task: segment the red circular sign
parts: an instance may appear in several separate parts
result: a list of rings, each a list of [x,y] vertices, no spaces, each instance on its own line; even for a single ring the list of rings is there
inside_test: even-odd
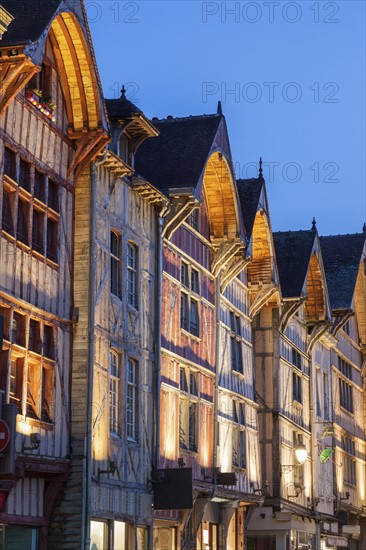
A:
[[[0,452],[1,452],[5,449],[9,442],[10,437],[10,433],[8,425],[2,420],[0,418]]]

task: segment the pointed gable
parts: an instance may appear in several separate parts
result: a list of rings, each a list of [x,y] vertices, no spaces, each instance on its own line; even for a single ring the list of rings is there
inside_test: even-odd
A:
[[[256,215],[260,207],[261,198],[264,186],[264,179],[260,177],[259,178],[243,179],[237,180],[238,193],[240,201],[246,234],[248,239],[251,237]]]

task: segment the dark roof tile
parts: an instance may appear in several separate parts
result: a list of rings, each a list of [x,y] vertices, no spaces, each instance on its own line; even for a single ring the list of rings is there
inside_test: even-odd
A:
[[[277,232],[273,233],[276,256],[282,294],[284,298],[293,298],[300,297],[305,280],[310,260],[311,252],[313,248],[316,231],[310,230],[306,231],[299,231]]]
[[[364,233],[354,234],[327,236],[320,237],[321,248],[330,299],[332,309],[347,309],[351,308],[357,276],[366,237]]]
[[[158,137],[144,142],[139,149],[135,158],[135,168],[137,172],[165,193],[169,193],[167,188],[191,187],[195,188],[204,168],[220,123],[223,118],[221,114],[177,118],[169,117],[163,120],[153,119],[153,123],[160,133]]]
[[[10,24],[7,31],[4,33],[3,38],[0,42],[1,47],[6,46],[23,45],[37,41],[47,26],[53,18],[53,16],[61,4],[61,0],[1,0],[1,5],[15,18]]]

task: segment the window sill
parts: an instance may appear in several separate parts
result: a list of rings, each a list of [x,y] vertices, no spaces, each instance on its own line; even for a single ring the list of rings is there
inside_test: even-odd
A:
[[[128,303],[127,305],[128,311],[129,311],[134,314],[138,314],[139,312],[139,308],[132,305]]]
[[[187,330],[181,327],[181,333],[182,333],[187,336],[192,338],[198,342],[202,342],[200,341],[202,340],[200,336],[197,336],[193,334]]]
[[[36,259],[43,262],[50,267],[56,270],[60,269],[59,268],[59,264],[42,254],[33,249],[28,245],[18,240],[12,235],[4,229],[0,230],[2,237],[12,244],[15,244],[19,249],[35,258]]]
[[[245,378],[245,374],[242,372],[232,368],[232,373],[233,375],[237,375],[239,378],[243,379]]]
[[[351,412],[345,408],[340,405],[340,408],[342,412],[346,414],[352,418],[354,418],[354,412]]]
[[[52,422],[48,422],[43,420],[32,418],[34,417],[25,416],[26,422],[31,426],[40,428],[46,431],[52,431],[54,427],[54,423]]]
[[[234,471],[239,473],[241,474],[245,474],[247,472],[247,468],[245,465],[245,467],[233,465],[232,467]]]

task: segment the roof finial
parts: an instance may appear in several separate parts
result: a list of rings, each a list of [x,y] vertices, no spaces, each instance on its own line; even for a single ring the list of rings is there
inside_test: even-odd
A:
[[[217,114],[221,115],[223,114],[221,101],[218,101],[217,110]]]
[[[263,179],[263,172],[262,161],[262,157],[260,157],[259,164],[259,179]]]
[[[312,228],[310,228],[314,231],[318,230],[317,229],[316,224],[316,220],[314,216],[312,222]]]
[[[364,222],[362,230],[364,234],[365,232],[366,234],[366,222],[365,224]]]
[[[126,97],[126,90],[124,84],[123,85],[121,91],[121,99],[125,99]]]

